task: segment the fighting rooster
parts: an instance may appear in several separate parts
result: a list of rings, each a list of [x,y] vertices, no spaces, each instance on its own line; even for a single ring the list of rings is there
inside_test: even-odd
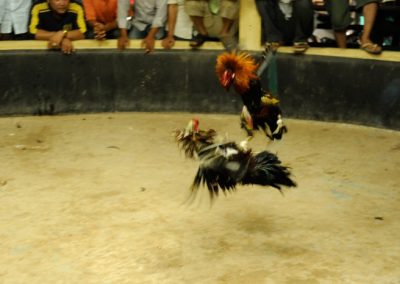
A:
[[[201,185],[205,185],[209,192],[211,200],[217,195],[221,189],[224,193],[235,190],[237,184],[247,185],[248,184],[255,184],[265,186],[271,186],[281,191],[281,186],[295,187],[296,183],[290,178],[291,173],[287,167],[283,166],[277,156],[267,151],[254,154],[251,149],[247,149],[247,140],[239,145],[234,142],[226,142],[216,143],[215,139],[217,135],[214,130],[203,131],[198,129],[199,123],[197,119],[192,119],[184,130],[176,130],[175,137],[178,144],[188,158],[196,158],[200,160],[200,165],[191,188],[191,192],[195,195]]]
[[[264,67],[268,64],[268,60],[273,56],[268,53],[263,56],[264,61],[258,64],[254,60],[249,54],[242,52],[232,52],[230,53],[224,53],[218,56],[216,66],[216,73],[221,84],[227,91],[232,84],[236,91],[241,97],[244,104],[241,115],[241,125],[246,131],[249,138],[253,137],[253,130],[262,129],[266,135],[272,140],[282,138],[282,134],[288,131],[282,120],[282,113],[279,104],[279,100],[263,89],[261,85],[260,76]]]

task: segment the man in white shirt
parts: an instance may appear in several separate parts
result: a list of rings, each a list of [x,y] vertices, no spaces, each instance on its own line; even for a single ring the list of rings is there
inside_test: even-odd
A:
[[[2,38],[7,40],[18,39],[26,39],[28,35],[28,29],[29,13],[31,6],[31,0],[0,0],[0,33],[2,34]]]
[[[186,13],[184,9],[184,0],[168,0],[167,13],[167,36],[163,39],[162,44],[163,48],[169,49],[173,47],[175,43],[175,39],[180,40],[191,40],[193,33],[193,26],[191,21],[189,17]]]
[[[135,0],[134,7],[134,15],[132,19],[132,26],[128,33],[128,21],[127,19],[130,6],[130,0],[118,0],[117,18],[118,22],[118,26],[120,29],[120,36],[118,39],[118,48],[122,50],[126,48],[129,44],[129,39],[143,39],[142,44],[145,49],[146,53],[151,52],[154,48],[155,40],[163,38],[165,34],[165,24],[167,16],[167,0]]]

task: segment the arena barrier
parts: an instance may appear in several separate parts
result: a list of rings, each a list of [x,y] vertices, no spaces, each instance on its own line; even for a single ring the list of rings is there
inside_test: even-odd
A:
[[[220,86],[215,75],[214,67],[217,55],[221,53],[221,49],[191,51],[187,49],[160,50],[145,56],[142,50],[133,48],[120,52],[114,48],[80,49],[73,55],[67,56],[41,48],[37,50],[4,50],[0,52],[0,115],[51,115],[71,113],[106,112],[125,112],[129,111],[150,112],[238,113],[242,105],[240,98],[233,91],[227,92]],[[399,60],[382,60],[318,55],[307,51],[307,55],[297,56],[283,50],[276,57],[268,72],[263,73],[262,78],[265,87],[271,86],[276,89],[285,117],[295,118],[352,123],[400,130],[400,67]],[[256,57],[261,54],[257,51],[252,51]]]

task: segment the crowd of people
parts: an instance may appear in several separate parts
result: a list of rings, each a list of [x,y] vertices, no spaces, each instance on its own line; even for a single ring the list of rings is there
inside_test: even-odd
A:
[[[73,40],[92,39],[98,40],[117,39],[117,47],[122,50],[129,46],[130,39],[141,39],[145,52],[153,51],[156,40],[162,40],[162,46],[167,49],[173,48],[176,40],[185,40],[191,48],[199,48],[204,42],[219,40],[227,50],[237,49],[238,43],[237,36],[238,32],[239,0],[44,0],[0,0],[0,40],[34,39],[47,41],[49,49],[61,50],[65,55],[73,52]],[[254,0],[262,22],[262,41],[266,48],[275,50],[283,45],[291,45],[295,53],[303,53],[309,48],[315,25],[315,7],[323,7],[327,11],[338,47],[343,48],[347,47],[346,33],[352,21],[350,4],[354,4],[364,20],[362,32],[358,38],[360,48],[371,54],[378,54],[382,52],[382,43],[375,42],[371,35],[376,24],[379,5],[389,2],[399,6],[399,0]]]

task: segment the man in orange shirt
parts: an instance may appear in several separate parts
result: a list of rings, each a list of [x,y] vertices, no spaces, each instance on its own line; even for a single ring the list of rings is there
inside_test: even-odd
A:
[[[88,38],[94,38],[98,40],[103,40],[107,38],[118,38],[118,34],[117,21],[116,22],[117,14],[117,0],[83,0],[83,3],[86,19],[90,28],[91,28],[88,34]]]

